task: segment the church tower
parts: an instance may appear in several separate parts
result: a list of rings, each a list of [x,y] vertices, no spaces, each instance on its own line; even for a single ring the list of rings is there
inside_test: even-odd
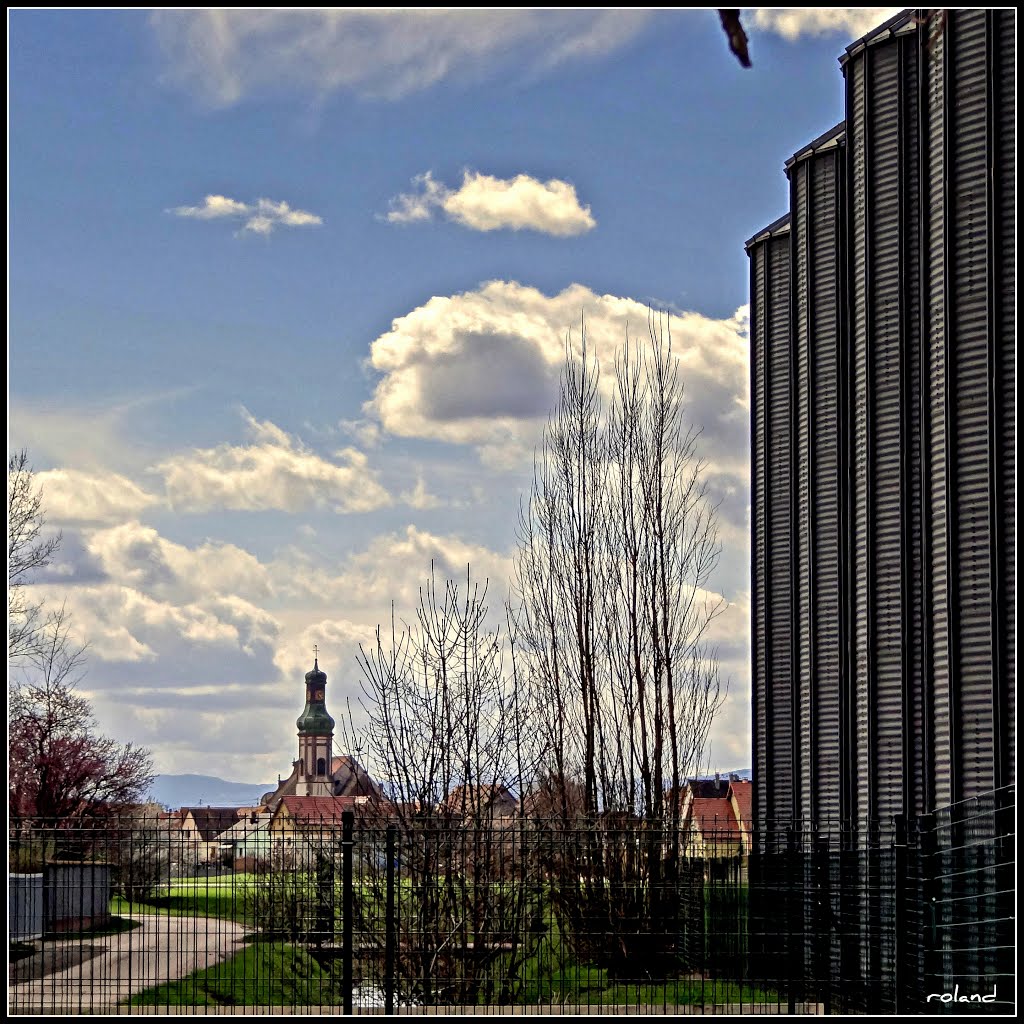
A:
[[[335,722],[326,709],[325,698],[326,674],[319,669],[316,657],[313,669],[305,674],[306,701],[304,710],[297,720],[299,755],[295,793],[299,796],[332,796],[334,792],[332,772],[332,745]]]

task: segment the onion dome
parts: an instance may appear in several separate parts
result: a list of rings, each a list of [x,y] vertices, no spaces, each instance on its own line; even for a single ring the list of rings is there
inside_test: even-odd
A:
[[[318,663],[315,658],[313,669],[305,674],[306,704],[296,723],[299,734],[332,735],[336,722],[328,713],[325,702],[326,673],[319,669]]]

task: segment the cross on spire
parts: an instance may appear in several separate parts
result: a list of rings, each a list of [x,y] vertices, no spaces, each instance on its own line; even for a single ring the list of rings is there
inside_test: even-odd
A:
[[[318,669],[318,645],[314,644],[314,667]]]

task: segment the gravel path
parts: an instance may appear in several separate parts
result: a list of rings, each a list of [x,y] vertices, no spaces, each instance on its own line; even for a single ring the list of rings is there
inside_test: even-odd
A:
[[[151,986],[178,979],[223,960],[237,951],[245,930],[241,924],[218,918],[133,915],[142,925],[127,932],[95,939],[74,939],[37,942],[40,952],[9,967],[9,1013],[66,1013],[109,1012],[128,997]]]

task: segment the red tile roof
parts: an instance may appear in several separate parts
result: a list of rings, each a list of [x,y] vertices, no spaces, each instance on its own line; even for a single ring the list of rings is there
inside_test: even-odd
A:
[[[290,795],[282,798],[281,803],[286,809],[290,817],[296,821],[313,822],[341,822],[344,811],[353,811],[366,805],[366,800],[352,797],[297,796]]]
[[[719,838],[740,837],[740,828],[730,801],[724,797],[714,797],[708,798],[694,797],[690,809],[690,819],[705,838]]]
[[[730,795],[734,801],[739,818],[748,826],[752,821],[752,784],[748,781],[732,781],[730,785]]]

